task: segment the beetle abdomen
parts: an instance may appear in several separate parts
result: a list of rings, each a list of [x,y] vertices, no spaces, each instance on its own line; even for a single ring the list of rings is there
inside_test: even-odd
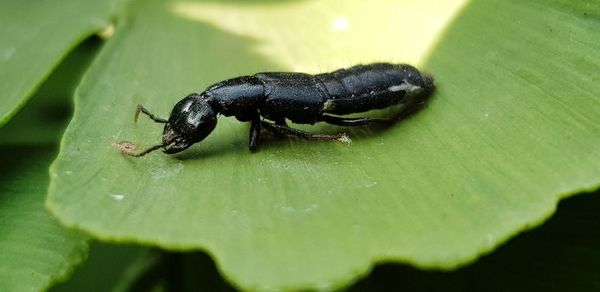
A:
[[[385,108],[403,101],[413,101],[415,97],[423,96],[422,92],[431,90],[433,86],[431,77],[420,73],[415,67],[403,64],[376,63],[365,65],[359,65],[329,73],[315,75],[316,79],[320,81],[320,86],[329,96],[323,108],[323,112],[342,115],[352,113]]]

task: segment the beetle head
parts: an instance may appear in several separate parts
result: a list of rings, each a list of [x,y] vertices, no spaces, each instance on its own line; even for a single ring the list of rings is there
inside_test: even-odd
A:
[[[186,149],[195,143],[200,142],[213,131],[217,122],[217,113],[209,103],[201,95],[195,94],[191,94],[176,104],[172,111],[167,123],[164,128],[162,137],[164,148],[163,152],[169,154],[177,153]]]

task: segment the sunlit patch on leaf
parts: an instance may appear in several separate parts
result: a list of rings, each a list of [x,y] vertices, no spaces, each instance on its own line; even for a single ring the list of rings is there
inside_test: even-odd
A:
[[[468,1],[456,0],[424,4],[420,1],[397,1],[391,0],[379,1],[366,7],[363,1],[356,0],[348,1],[282,1],[266,4],[259,1],[244,3],[176,1],[169,7],[176,15],[195,21],[208,23],[229,32],[258,40],[258,45],[254,49],[263,56],[278,61],[290,70],[315,73],[325,72],[362,63],[385,61],[419,64],[427,54],[432,45],[448,24]]]

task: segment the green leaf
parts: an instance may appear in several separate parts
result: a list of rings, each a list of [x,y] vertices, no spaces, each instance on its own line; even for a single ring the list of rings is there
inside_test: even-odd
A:
[[[88,248],[87,237],[80,233],[68,230],[61,226],[44,208],[44,202],[49,178],[47,171],[49,165],[55,154],[54,149],[28,147],[22,146],[18,148],[0,146],[0,212],[0,291],[39,291],[58,281],[64,280],[71,272],[74,266],[81,262],[87,255]]]
[[[25,1],[1,1],[0,6],[0,81],[0,91],[2,95],[0,102],[0,125],[6,123],[26,102],[29,97],[43,81],[68,53],[72,49],[92,34],[105,28],[109,27],[109,18],[116,8],[118,0],[105,1],[101,0],[93,1],[64,0],[59,2],[46,0],[33,2]]]
[[[159,253],[146,247],[134,246],[112,245],[104,243],[94,242],[90,247],[90,255],[88,261],[78,269],[69,281],[52,287],[51,292],[68,291],[111,291],[115,292],[120,291],[130,291],[134,290],[135,284],[159,262],[161,257]]]
[[[79,88],[75,116],[62,141],[62,149],[53,167],[48,205],[67,225],[79,227],[107,240],[144,242],[171,249],[203,249],[213,256],[224,276],[246,290],[337,288],[368,272],[374,262],[406,262],[419,267],[450,269],[471,262],[521,231],[539,224],[552,213],[559,198],[599,186],[600,132],[599,81],[600,61],[598,18],[600,6],[569,1],[472,1],[438,39],[429,37],[436,34],[435,16],[448,9],[424,2],[399,4],[392,0],[365,7],[362,2],[312,1],[229,3],[135,1],[124,21]],[[424,52],[433,40],[438,43],[423,68],[436,77],[438,89],[426,108],[411,118],[389,129],[367,128],[343,129],[330,126],[305,127],[314,131],[348,131],[354,141],[351,146],[264,137],[259,153],[249,153],[246,149],[248,126],[222,116],[214,133],[200,144],[175,157],[155,153],[140,159],[124,157],[109,145],[124,139],[147,145],[156,144],[162,128],[146,120],[134,125],[131,117],[138,102],[160,115],[165,117],[177,100],[218,80],[257,71],[302,69],[311,72],[333,69],[345,61],[349,64],[381,60],[418,62],[414,47]],[[338,30],[339,19],[347,21],[346,29]]]
[[[32,101],[27,103],[20,112],[16,115],[6,124],[0,128],[1,145],[57,145],[72,113],[72,99],[74,91],[81,77],[101,47],[101,41],[97,38],[90,38],[73,50],[31,97]]]
[[[87,236],[64,228],[43,208],[49,179],[48,168],[56,153],[56,145],[60,135],[66,126],[70,110],[70,99],[81,74],[99,48],[99,40],[91,39],[79,46],[64,60],[33,96],[33,100],[26,105],[24,109],[0,129],[0,291],[34,291],[41,290],[67,277],[75,265],[79,264],[88,254]]]

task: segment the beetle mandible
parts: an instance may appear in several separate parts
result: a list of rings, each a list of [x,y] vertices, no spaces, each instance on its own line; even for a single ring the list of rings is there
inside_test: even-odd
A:
[[[264,128],[278,134],[298,137],[311,140],[340,140],[347,139],[344,133],[333,135],[314,134],[289,127],[285,120],[301,124],[311,124],[322,122],[344,126],[359,126],[374,122],[389,122],[390,120],[361,117],[355,118],[341,117],[343,115],[385,108],[402,102],[410,106],[423,101],[434,89],[433,79],[430,75],[420,72],[412,66],[404,64],[375,63],[360,65],[327,73],[313,75],[303,73],[281,72],[267,72],[230,79],[214,84],[200,94],[193,93],[185,97],[175,105],[168,119],[157,117],[139,104],[135,116],[136,122],[140,112],[147,115],[156,122],[165,124],[162,136],[162,143],[141,151],[135,151],[135,144],[125,141],[115,144],[124,154],[139,157],[158,149],[162,148],[164,153],[171,154],[185,150],[192,145],[201,141],[213,131],[217,122],[217,115],[233,116],[239,121],[251,123],[249,137],[249,147],[251,151],[257,149],[260,131]]]

